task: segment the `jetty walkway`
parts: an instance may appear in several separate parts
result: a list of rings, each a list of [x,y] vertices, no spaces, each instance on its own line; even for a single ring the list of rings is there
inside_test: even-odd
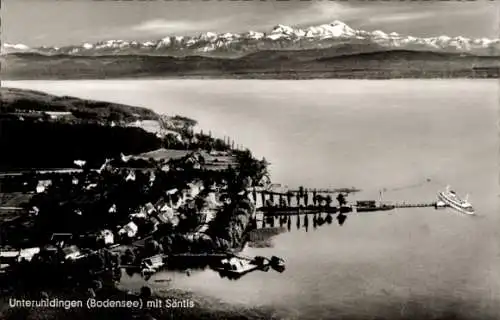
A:
[[[275,216],[305,214],[328,213],[348,213],[353,212],[357,213],[393,210],[399,208],[432,208],[439,209],[447,206],[434,202],[410,203],[402,202],[400,203],[382,203],[374,205],[361,206],[354,204],[348,204],[344,206],[317,206],[311,205],[307,206],[266,206],[258,207],[257,210],[267,216]]]

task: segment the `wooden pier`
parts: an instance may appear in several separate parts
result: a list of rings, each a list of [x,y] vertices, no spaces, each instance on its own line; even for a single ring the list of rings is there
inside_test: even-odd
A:
[[[311,206],[307,207],[263,207],[256,209],[264,214],[264,215],[269,216],[295,215],[300,214],[306,214],[327,213],[345,213],[352,212],[352,207],[343,207],[341,208],[333,206],[334,207],[328,207]]]
[[[396,208],[413,208],[432,207],[438,207],[438,206],[437,202],[421,203],[412,203],[400,202],[402,203],[397,203],[391,204]]]
[[[300,187],[299,190],[284,190],[283,192],[264,190],[263,189],[257,190],[255,189],[249,190],[250,196],[255,204],[258,211],[268,216],[291,215],[304,214],[327,213],[372,212],[393,210],[399,208],[428,208],[433,207],[438,210],[447,206],[439,202],[421,202],[409,203],[411,202],[379,201],[372,200],[364,201],[346,201],[346,190],[353,192],[360,191],[353,188],[349,189],[345,188],[329,189],[308,189]],[[331,196],[332,193],[337,194],[337,196]]]
[[[384,203],[374,206],[358,206],[354,204],[349,204],[341,207],[337,206],[306,206],[308,207],[300,206],[299,207],[293,206],[265,206],[257,208],[257,210],[267,216],[278,216],[304,214],[329,213],[348,213],[352,212],[361,213],[365,212],[386,211],[393,210],[399,208],[433,208],[437,209],[447,207],[434,202],[412,203],[401,202],[403,203]]]
[[[296,189],[288,190],[288,192],[296,193],[315,192],[319,194],[328,194],[349,193],[354,193],[359,192],[362,190],[352,187],[350,188],[334,188],[318,189],[310,188]]]

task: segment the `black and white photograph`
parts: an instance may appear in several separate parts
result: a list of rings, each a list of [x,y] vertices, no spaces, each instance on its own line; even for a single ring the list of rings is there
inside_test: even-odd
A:
[[[500,1],[491,1],[235,0],[1,0],[0,173],[0,320],[77,319],[128,319],[431,320],[499,320],[500,312]]]

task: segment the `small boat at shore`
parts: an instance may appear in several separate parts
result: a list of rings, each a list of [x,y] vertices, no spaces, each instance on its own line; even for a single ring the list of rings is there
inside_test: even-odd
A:
[[[233,256],[235,257],[228,258],[221,260],[220,264],[212,268],[222,274],[228,275],[234,277],[239,277],[250,272],[257,270],[268,271],[270,267],[277,271],[281,273],[285,270],[285,264],[284,260],[276,256],[272,256],[270,259],[262,256],[257,256],[252,259],[248,258]]]
[[[150,257],[143,260],[140,267],[141,269],[141,273],[144,275],[150,275],[155,273],[159,271],[165,264],[163,260],[163,255],[156,255],[151,257]]]
[[[449,186],[447,186],[445,191],[438,192],[438,196],[439,200],[443,202],[450,207],[459,212],[469,215],[474,215],[475,211],[472,206],[469,202],[467,196],[463,199],[458,196],[455,191],[451,190]]]
[[[235,275],[242,275],[255,270],[259,269],[261,266],[254,261],[240,258],[236,257],[232,257],[230,258],[226,258],[221,261],[220,265],[214,267],[214,269],[218,271],[226,274]]]
[[[269,265],[276,271],[282,273],[285,269],[285,263],[283,259],[273,255],[269,261]]]

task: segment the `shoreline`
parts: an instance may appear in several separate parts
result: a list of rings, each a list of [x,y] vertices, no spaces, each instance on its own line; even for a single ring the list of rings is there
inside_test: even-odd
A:
[[[358,81],[362,80],[371,81],[406,80],[490,80],[495,80],[500,78],[500,76],[472,77],[467,76],[447,77],[416,77],[412,76],[404,77],[350,77],[346,76],[332,77],[278,77],[238,76],[220,75],[222,76],[212,75],[207,76],[201,75],[167,76],[144,76],[132,77],[128,76],[120,77],[112,77],[106,78],[96,77],[84,78],[86,77],[72,78],[36,78],[32,77],[26,78],[7,78],[1,81],[4,82],[32,82],[55,81],[138,81],[145,80],[149,81],[154,80],[236,80],[253,80],[258,81],[262,80],[269,81],[310,81],[333,80],[345,80]]]

